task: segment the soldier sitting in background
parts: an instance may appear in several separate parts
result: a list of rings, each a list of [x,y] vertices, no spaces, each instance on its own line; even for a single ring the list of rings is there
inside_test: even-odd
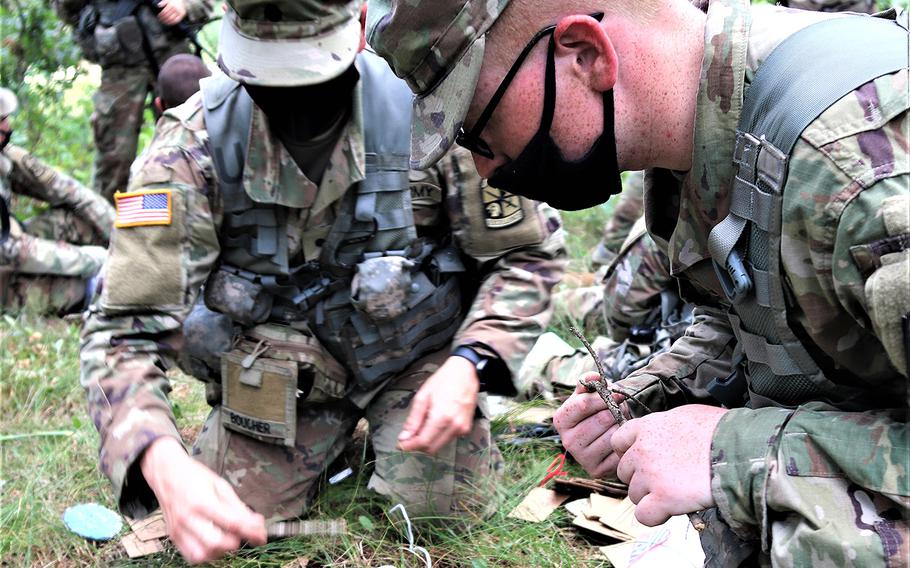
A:
[[[361,2],[229,0],[220,40],[219,64],[226,73],[204,80],[201,95],[164,113],[148,150],[135,167],[128,193],[116,195],[118,224],[104,270],[104,282],[84,328],[82,375],[90,412],[101,436],[100,468],[111,480],[122,512],[139,518],[161,504],[172,541],[190,562],[214,559],[246,542],[263,544],[267,533],[279,535],[311,506],[320,475],[345,447],[359,418],[366,417],[377,461],[368,487],[403,503],[412,514],[473,516],[491,509],[490,491],[503,465],[491,437],[484,390],[514,393],[513,381],[528,348],[549,320],[549,291],[562,275],[565,255],[558,216],[546,206],[485,186],[464,151],[446,156],[434,170],[409,173],[411,98],[406,86],[372,52],[359,55]],[[207,353],[183,351],[214,407],[190,457],[184,450],[166,394],[170,388],[164,373],[191,335],[183,321],[208,317]]]
[[[63,20],[73,26],[76,38],[86,59],[102,66],[101,85],[93,97],[92,127],[96,151],[93,188],[111,202],[116,191],[123,191],[127,185],[130,166],[136,156],[139,136],[148,94],[153,92],[161,64],[174,54],[190,52],[186,25],[204,22],[212,7],[212,0],[54,0],[54,5]]]
[[[113,224],[113,209],[104,199],[72,178],[54,170],[21,148],[8,144],[12,132],[10,116],[18,106],[16,96],[8,89],[0,88],[0,221],[3,225],[0,241],[0,312],[16,312],[26,307],[39,313],[62,315],[80,310],[84,306],[88,281],[98,272],[105,258],[105,250]],[[22,223],[11,213],[12,194],[24,195],[47,203],[51,208]]]

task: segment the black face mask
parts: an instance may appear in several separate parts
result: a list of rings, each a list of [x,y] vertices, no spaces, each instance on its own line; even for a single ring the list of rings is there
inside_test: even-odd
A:
[[[257,106],[264,112],[275,131],[297,141],[306,141],[321,134],[338,121],[339,117],[350,110],[356,85],[359,80],[359,73],[354,64],[341,75],[327,82],[313,85],[293,87],[273,87],[246,85],[244,87]]]
[[[545,82],[544,103],[540,127],[517,158],[498,169],[488,180],[491,186],[533,199],[546,202],[557,209],[566,210],[580,210],[604,203],[611,196],[621,192],[621,180],[617,160],[616,143],[613,126],[614,111],[612,90],[603,93],[604,124],[602,133],[584,157],[577,161],[567,161],[549,133],[554,114],[556,90],[555,69],[555,41],[551,35],[548,47]]]

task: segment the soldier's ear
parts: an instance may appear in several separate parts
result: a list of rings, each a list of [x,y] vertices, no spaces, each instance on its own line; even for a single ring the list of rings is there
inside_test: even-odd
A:
[[[155,107],[159,114],[164,112],[166,109],[163,104],[161,98],[156,96],[153,101],[153,103]]]
[[[617,55],[611,40],[601,24],[591,16],[581,15],[566,16],[558,22],[554,34],[557,58],[571,57],[571,70],[585,83],[595,90],[603,92],[613,88],[617,78]]]

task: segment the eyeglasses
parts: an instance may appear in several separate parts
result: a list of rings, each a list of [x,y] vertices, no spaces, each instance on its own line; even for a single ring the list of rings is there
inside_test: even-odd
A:
[[[545,37],[550,36],[555,30],[556,24],[545,27],[538,31],[520,53],[470,131],[466,132],[462,126],[456,135],[455,142],[461,146],[488,159],[493,159],[495,156],[489,146],[480,136],[495,109],[526,58],[539,41]],[[605,17],[603,12],[590,14],[590,16],[599,22]]]

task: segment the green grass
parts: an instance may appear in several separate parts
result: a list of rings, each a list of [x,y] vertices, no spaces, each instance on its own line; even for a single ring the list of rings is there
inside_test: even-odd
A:
[[[131,562],[117,542],[96,546],[67,531],[61,517],[67,506],[94,501],[115,509],[108,483],[97,468],[98,435],[87,416],[78,370],[78,326],[60,321],[23,315],[0,317],[0,495],[0,565],[23,566],[183,566],[175,549]],[[507,473],[493,498],[499,511],[491,518],[465,526],[416,518],[417,545],[428,548],[435,566],[491,567],[496,566],[610,566],[606,560],[570,526],[569,514],[559,510],[545,523],[531,524],[505,516],[543,476],[557,450],[552,444],[520,447],[503,446]],[[216,566],[283,566],[298,557],[309,558],[311,566],[423,566],[422,560],[408,551],[399,518],[390,519],[386,512],[391,504],[365,489],[372,468],[362,444],[355,444],[346,457],[356,473],[334,487],[323,481],[311,518],[346,518],[349,533],[338,538],[291,539],[240,552],[221,561]],[[208,411],[201,384],[180,374],[172,376],[174,387],[171,398],[182,433],[192,439]],[[493,424],[496,432],[506,426],[502,420]]]

